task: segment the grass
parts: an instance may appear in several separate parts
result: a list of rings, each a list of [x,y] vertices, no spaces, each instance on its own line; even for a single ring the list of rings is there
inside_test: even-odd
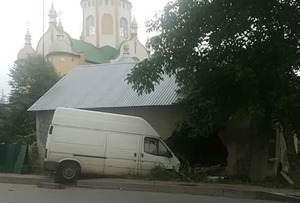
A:
[[[206,177],[202,176],[198,176],[200,175],[196,176],[186,171],[175,172],[177,171],[165,169],[161,166],[155,166],[149,173],[145,175],[139,174],[132,172],[125,176],[125,178],[132,179],[151,180],[151,181],[155,180],[162,181],[169,181],[188,182],[196,182],[197,179],[199,181]]]
[[[265,187],[274,188],[300,189],[300,186],[292,186],[287,183],[282,176],[274,177],[268,177],[263,181],[256,181],[251,179],[247,177],[234,177],[222,179],[214,180],[209,179],[207,175],[196,174],[190,173],[184,170],[179,172],[168,170],[160,166],[155,166],[147,175],[143,175],[134,173],[130,173],[124,178],[133,179],[145,180],[154,181],[174,181],[178,182],[209,183],[234,184]]]
[[[36,145],[34,144],[32,145],[30,145],[29,148],[28,152],[29,154],[29,158],[28,165],[23,167],[23,173],[27,174],[42,175],[48,175],[51,173],[49,172],[44,170],[41,162],[38,155],[38,149]]]

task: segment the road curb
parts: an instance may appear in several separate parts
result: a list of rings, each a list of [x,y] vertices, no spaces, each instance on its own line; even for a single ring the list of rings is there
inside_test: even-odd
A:
[[[20,175],[14,176],[10,174],[6,176],[2,175],[0,175],[0,182],[2,183],[19,184],[23,184],[36,185],[40,182],[52,182],[54,181],[50,178],[43,176],[25,176],[27,175],[22,176]]]
[[[53,189],[65,189],[66,187],[65,185],[57,183],[45,182],[39,182],[38,184],[37,182],[37,186],[38,188]]]
[[[234,189],[214,188],[206,188],[194,186],[188,186],[190,185],[183,186],[179,184],[176,185],[156,183],[157,182],[151,182],[147,184],[143,183],[129,182],[112,182],[89,180],[79,180],[77,183],[77,187],[83,188],[102,189],[108,189],[130,191],[153,192],[165,193],[188,194],[196,195],[215,196],[233,198],[253,199],[258,200],[268,200],[284,202],[300,202],[300,198],[279,193],[266,192],[260,191],[254,191]]]
[[[289,196],[291,195],[286,195],[279,193],[264,192],[260,192],[261,194],[261,200],[279,201],[282,202],[300,202],[300,198],[299,197]]]
[[[281,193],[270,192],[266,191],[254,190],[246,190],[230,188],[230,186],[225,185],[221,186],[217,184],[216,185],[204,184],[179,183],[173,182],[147,181],[139,181],[123,179],[107,179],[109,180],[101,179],[88,179],[86,180],[79,180],[76,186],[80,188],[103,189],[122,190],[129,191],[152,192],[166,193],[187,194],[197,195],[214,196],[233,198],[255,199],[258,200],[267,200],[285,202],[300,202],[300,198],[296,196],[288,195]],[[53,183],[53,179],[47,176],[22,175],[6,174],[0,174],[0,183],[23,184],[36,185],[41,188],[56,189],[62,189],[66,186],[59,184]]]

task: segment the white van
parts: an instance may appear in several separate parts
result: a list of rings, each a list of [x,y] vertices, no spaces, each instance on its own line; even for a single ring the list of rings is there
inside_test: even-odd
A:
[[[109,175],[122,175],[131,172],[144,174],[149,172],[155,165],[160,165],[168,169],[172,169],[179,170],[180,163],[178,159],[160,138],[160,137],[150,124],[141,118],[137,117],[106,113],[66,108],[57,108],[50,126],[47,139],[44,166],[45,169],[55,171],[62,180],[67,181],[73,181],[77,179],[80,173],[106,174]]]

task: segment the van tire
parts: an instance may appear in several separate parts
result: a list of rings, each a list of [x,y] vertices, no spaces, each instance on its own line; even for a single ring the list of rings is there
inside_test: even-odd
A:
[[[56,179],[57,182],[62,182],[71,183],[75,182],[78,178],[80,174],[80,167],[78,163],[70,161],[66,161],[61,163],[57,172],[58,172]]]

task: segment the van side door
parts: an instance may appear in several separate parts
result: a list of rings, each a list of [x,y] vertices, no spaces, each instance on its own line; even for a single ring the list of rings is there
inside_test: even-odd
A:
[[[152,137],[143,136],[142,144],[141,148],[142,150],[140,156],[141,156],[140,163],[140,172],[143,174],[149,173],[150,170],[156,165],[160,165],[166,168],[172,168],[170,160],[170,152],[163,142],[160,139]]]
[[[138,157],[140,141],[140,135],[126,133],[116,132],[108,132],[106,155],[104,173],[110,175],[125,175],[132,172],[137,172],[138,166]]]

